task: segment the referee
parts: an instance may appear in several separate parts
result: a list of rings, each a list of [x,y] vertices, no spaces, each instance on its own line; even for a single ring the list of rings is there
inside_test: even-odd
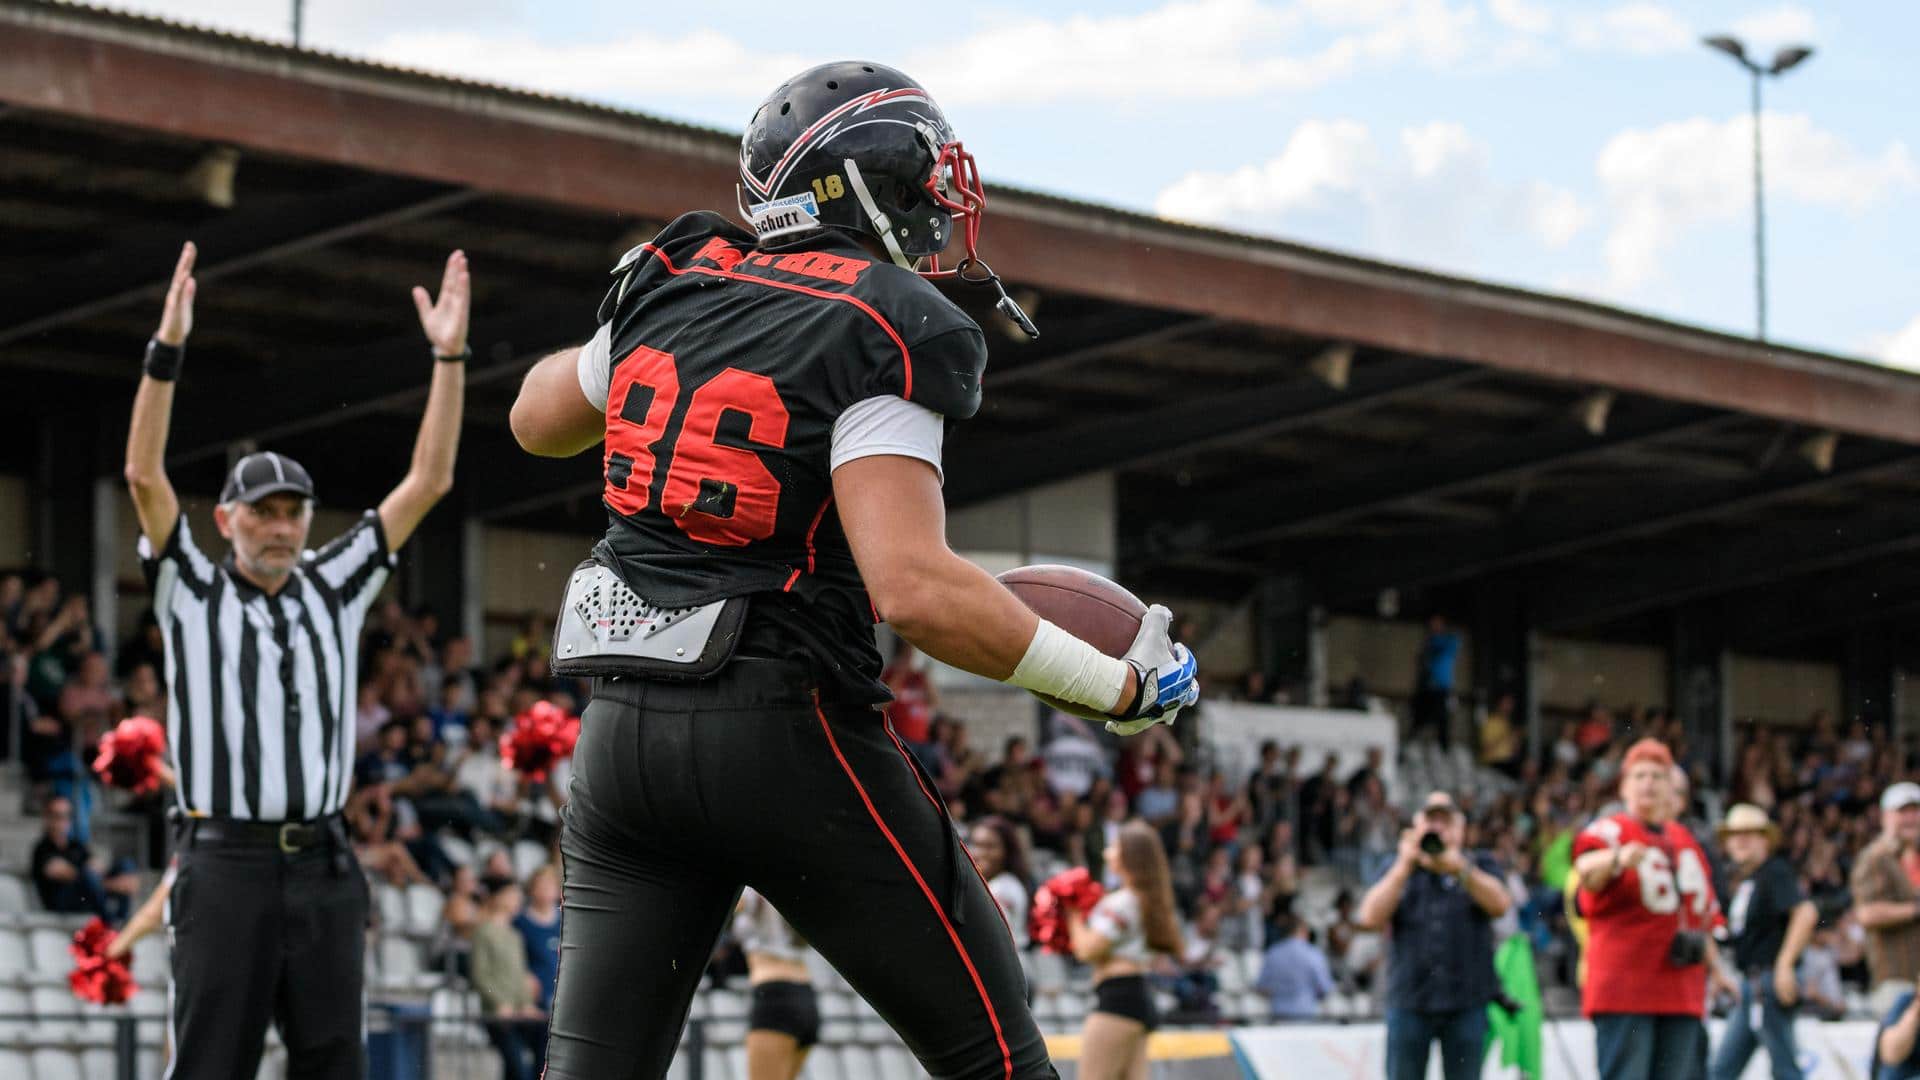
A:
[[[375,510],[316,552],[306,550],[315,492],[306,470],[283,454],[248,454],[231,469],[213,521],[232,551],[218,562],[199,547],[162,467],[174,390],[192,320],[194,246],[187,244],[176,266],[158,331],[149,345],[130,425],[125,473],[142,529],[140,549],[165,641],[169,742],[183,824],[167,918],[172,947],[169,1001],[172,1054],[166,1080],[228,1080],[256,1075],[268,1022],[276,1025],[289,1052],[289,1077],[357,1079],[363,1075],[363,959],[369,895],[340,816],[351,785],[358,639],[368,609],[389,575],[396,551],[450,486],[463,405],[469,283],[463,252],[448,257],[437,303],[417,286],[412,295],[435,361],[427,405],[408,473]]]

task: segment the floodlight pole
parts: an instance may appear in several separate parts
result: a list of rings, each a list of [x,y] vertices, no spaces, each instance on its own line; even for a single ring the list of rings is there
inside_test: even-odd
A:
[[[303,0],[292,0],[292,44],[297,49],[302,46],[303,14]]]
[[[1743,67],[1749,73],[1753,140],[1754,221],[1756,313],[1756,339],[1762,341],[1767,339],[1767,308],[1764,200],[1761,121],[1762,111],[1761,83],[1764,76],[1777,77],[1807,59],[1814,50],[1804,46],[1782,47],[1776,54],[1771,66],[1763,66],[1748,58],[1743,43],[1729,36],[1715,35],[1703,39],[1703,44],[1725,54]]]

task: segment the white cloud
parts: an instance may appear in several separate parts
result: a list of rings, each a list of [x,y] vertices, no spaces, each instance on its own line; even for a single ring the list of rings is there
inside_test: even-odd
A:
[[[1920,370],[1920,314],[1916,316],[1900,329],[1890,334],[1877,336],[1868,343],[1868,353],[1892,366]]]
[[[1570,38],[1575,45],[1590,50],[1650,54],[1669,52],[1692,47],[1697,37],[1685,21],[1666,7],[1652,3],[1630,3],[1610,8],[1597,14],[1578,15],[1570,25]]]
[[[1274,159],[1225,172],[1191,172],[1161,192],[1155,205],[1161,216],[1216,224],[1245,231],[1270,231],[1389,258],[1467,271],[1485,269],[1484,259],[1508,252],[1515,237],[1549,249],[1565,245],[1585,226],[1591,214],[1574,193],[1543,183],[1511,185],[1494,178],[1490,149],[1457,123],[1439,122],[1402,130],[1393,141],[1377,140],[1366,126],[1350,119],[1300,124]]]
[[[1544,7],[1532,4],[1524,0],[1490,0],[1489,9],[1494,19],[1502,25],[1527,35],[1541,35],[1551,29],[1553,22],[1553,13]]]
[[[1782,45],[1803,45],[1811,43],[1817,36],[1816,20],[1812,13],[1796,6],[1784,5],[1735,20],[1732,33],[1746,44],[1754,56],[1767,56]]]
[[[1608,141],[1598,157],[1597,171],[1612,218],[1604,247],[1608,291],[1621,296],[1656,278],[1660,259],[1688,230],[1704,224],[1738,219],[1751,213],[1751,120],[1745,115],[1717,122],[1700,117],[1647,130],[1625,130]],[[1920,172],[1905,144],[1895,141],[1877,154],[1865,154],[1840,137],[1817,129],[1806,115],[1766,113],[1764,122],[1768,200],[1787,200],[1859,211],[1895,192],[1920,185]]]
[[[1412,62],[1439,68],[1473,57],[1474,9],[1442,0],[1371,0],[1360,4],[1310,0],[1286,6],[1249,0],[1180,0],[1139,14],[1075,15],[1060,20],[1035,17],[1002,21],[950,44],[915,54],[907,66],[944,101],[969,102],[1088,100],[1111,102],[1243,98],[1265,93],[1308,90],[1370,67]]]

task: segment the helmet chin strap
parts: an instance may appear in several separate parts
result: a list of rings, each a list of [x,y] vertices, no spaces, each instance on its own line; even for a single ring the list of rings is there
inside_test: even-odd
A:
[[[917,261],[907,256],[901,248],[893,233],[890,220],[886,214],[880,210],[863,179],[854,160],[848,157],[843,163],[849,182],[893,261],[900,267],[911,270],[916,269]]]

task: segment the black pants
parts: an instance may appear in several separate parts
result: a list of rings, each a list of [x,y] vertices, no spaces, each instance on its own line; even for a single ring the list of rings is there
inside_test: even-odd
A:
[[[1451,691],[1431,688],[1423,688],[1416,691],[1412,703],[1413,720],[1412,731],[1416,737],[1424,730],[1432,730],[1441,748],[1447,751],[1451,746]]]
[[[546,1036],[546,1021],[537,1019],[525,1020],[488,1020],[483,1025],[489,1040],[501,1056],[503,1080],[536,1080],[540,1073],[540,1064],[544,1056]]]
[[[584,716],[561,841],[565,883],[559,982],[551,1018],[547,1080],[634,1080],[664,1076],[674,1055],[693,994],[743,885],[753,886],[878,1010],[935,1078],[1055,1077],[1042,1039],[1025,1002],[1024,979],[1011,937],[991,897],[909,757],[872,708],[821,706],[810,695],[805,669],[786,662],[740,659],[703,684],[602,680]]]
[[[172,942],[171,1016],[173,1055],[168,1080],[232,1080],[256,1075],[269,1022],[275,1024],[288,1050],[288,1077],[300,1080],[360,1080],[366,1069],[363,1041],[363,964],[369,897],[366,881],[349,847],[284,855],[275,847],[194,844],[190,839],[179,851],[179,866],[166,909]]]

